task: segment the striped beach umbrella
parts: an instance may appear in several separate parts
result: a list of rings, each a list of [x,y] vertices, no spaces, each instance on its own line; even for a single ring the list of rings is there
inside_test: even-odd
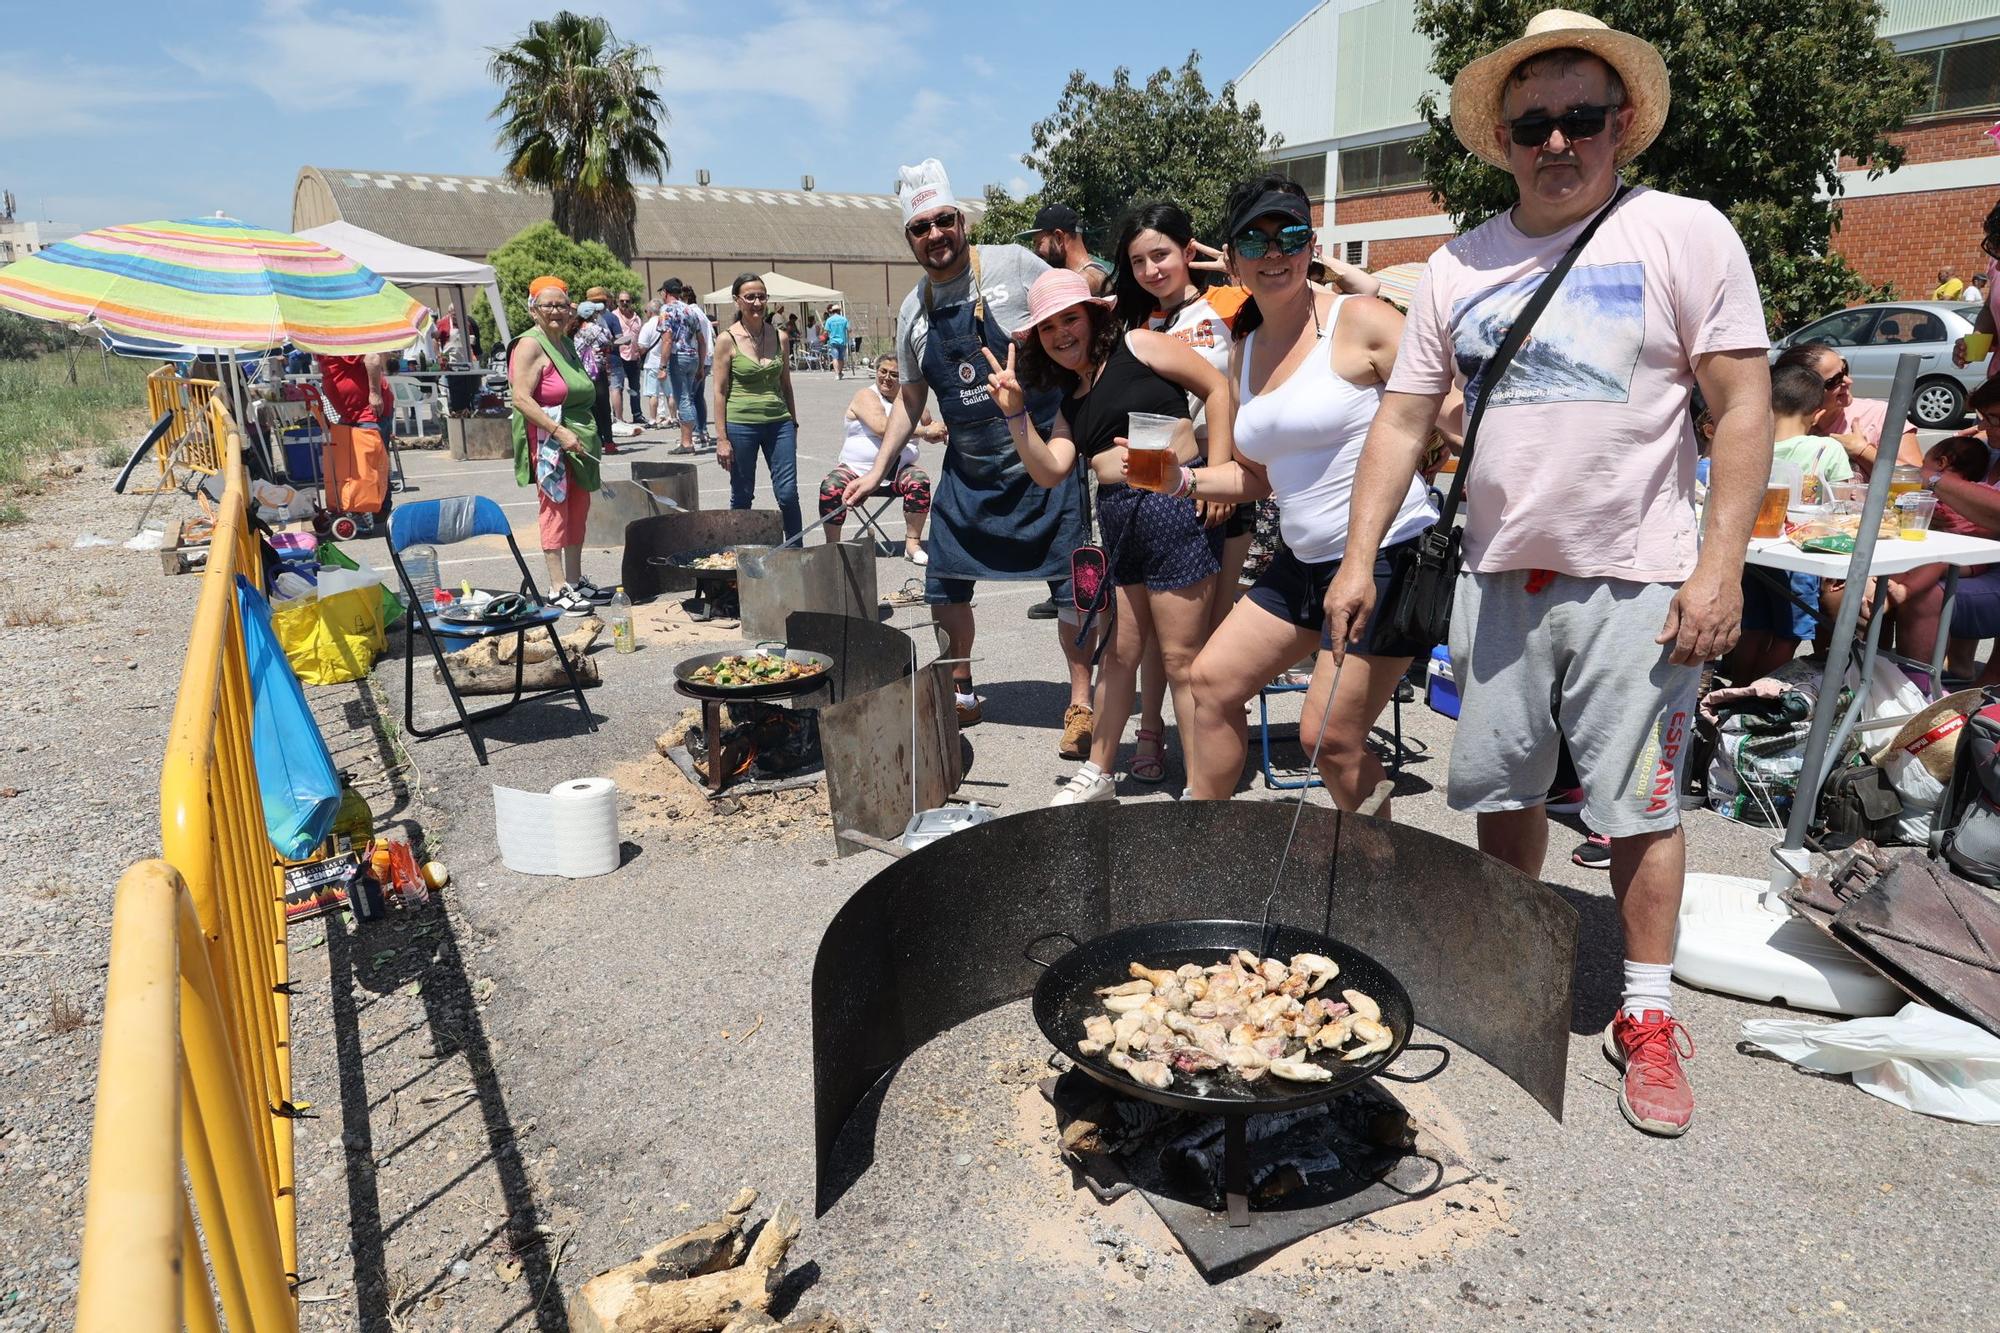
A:
[[[1381,284],[1378,296],[1407,312],[1414,297],[1415,289],[1425,267],[1423,262],[1413,262],[1393,265],[1377,270],[1373,274]]]
[[[0,307],[62,323],[93,322],[114,333],[202,348],[263,350],[289,342],[310,352],[338,355],[394,350],[413,342],[427,316],[421,303],[350,258],[318,242],[220,217],[120,225],[81,234],[0,268]]]

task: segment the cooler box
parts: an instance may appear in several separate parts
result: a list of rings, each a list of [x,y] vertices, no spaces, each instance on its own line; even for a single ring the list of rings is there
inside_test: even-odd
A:
[[[299,425],[286,428],[281,436],[286,476],[294,485],[314,485],[320,481],[320,452],[325,442],[323,434],[314,425]]]
[[[1433,649],[1427,672],[1426,703],[1432,710],[1455,720],[1460,716],[1460,698],[1453,674],[1448,648],[1443,644]]]

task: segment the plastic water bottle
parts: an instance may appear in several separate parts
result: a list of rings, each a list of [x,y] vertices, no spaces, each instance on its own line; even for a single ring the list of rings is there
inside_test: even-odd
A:
[[[406,548],[401,555],[402,563],[411,583],[416,605],[427,613],[435,603],[434,594],[439,586],[439,562],[436,547],[426,544],[417,544]]]
[[[631,602],[620,588],[607,606],[607,615],[612,633],[614,649],[619,653],[631,653],[636,651],[636,629]]]

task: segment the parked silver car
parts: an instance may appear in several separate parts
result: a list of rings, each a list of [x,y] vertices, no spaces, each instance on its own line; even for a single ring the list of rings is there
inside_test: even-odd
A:
[[[1855,397],[1887,399],[1899,356],[1908,351],[1922,358],[1910,418],[1920,428],[1934,429],[1954,427],[1964,416],[1966,395],[1985,380],[1985,359],[1960,369],[1952,365],[1952,348],[1958,339],[1972,331],[1980,306],[1959,302],[1915,301],[1859,305],[1823,317],[1778,340],[1772,350],[1772,360],[1789,345],[1818,341],[1837,347],[1850,366]]]

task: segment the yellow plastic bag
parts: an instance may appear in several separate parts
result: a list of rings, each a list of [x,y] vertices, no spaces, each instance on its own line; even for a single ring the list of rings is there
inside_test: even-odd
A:
[[[289,662],[302,684],[321,685],[351,681],[368,675],[378,654],[387,648],[380,586],[370,584],[324,597],[308,597],[273,606],[272,624]]]

